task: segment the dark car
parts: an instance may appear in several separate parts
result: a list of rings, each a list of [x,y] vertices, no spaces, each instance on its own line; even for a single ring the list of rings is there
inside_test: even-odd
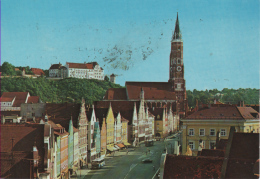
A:
[[[142,159],[142,163],[152,163],[152,160],[148,158],[143,160]]]

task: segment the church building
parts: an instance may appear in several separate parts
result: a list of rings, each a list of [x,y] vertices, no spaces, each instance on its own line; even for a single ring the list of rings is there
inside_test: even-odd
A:
[[[183,42],[179,24],[178,13],[175,26],[175,29],[171,41],[171,48],[169,62],[169,78],[168,82],[125,82],[125,88],[110,88],[106,93],[104,100],[117,100],[140,101],[140,93],[143,88],[144,93],[145,105],[149,108],[159,108],[164,107],[171,108],[172,111],[179,114],[182,118],[185,116],[188,109],[186,95],[186,89],[184,75],[183,50]]]

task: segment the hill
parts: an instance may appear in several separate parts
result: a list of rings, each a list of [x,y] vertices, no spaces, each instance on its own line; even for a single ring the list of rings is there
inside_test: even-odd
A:
[[[81,101],[82,97],[86,100],[86,104],[92,104],[92,102],[97,100],[101,100],[105,94],[108,88],[120,88],[121,86],[117,84],[112,83],[108,81],[101,81],[93,79],[82,79],[70,78],[58,80],[54,81],[55,80],[49,80],[43,77],[34,79],[32,78],[14,78],[6,77],[1,79],[1,96],[3,92],[24,92],[28,91],[32,96],[39,96],[43,102],[52,102],[56,103],[69,102],[77,102],[77,103]]]

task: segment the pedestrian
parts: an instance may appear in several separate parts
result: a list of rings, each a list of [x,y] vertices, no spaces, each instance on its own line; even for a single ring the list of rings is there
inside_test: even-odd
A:
[[[153,170],[155,171],[155,166],[153,166]]]

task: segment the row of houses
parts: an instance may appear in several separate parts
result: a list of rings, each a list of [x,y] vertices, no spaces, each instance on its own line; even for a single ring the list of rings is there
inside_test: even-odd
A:
[[[26,171],[32,171],[23,175],[25,176],[34,175],[40,178],[66,178],[79,167],[90,164],[93,160],[102,159],[105,155],[110,154],[122,148],[130,146],[137,146],[142,142],[148,140],[152,140],[157,132],[160,137],[166,136],[175,130],[173,121],[175,118],[171,110],[166,107],[156,108],[148,108],[144,101],[144,92],[141,90],[141,100],[137,101],[96,101],[93,106],[86,105],[83,98],[81,104],[69,103],[58,104],[37,102],[35,103],[26,103],[25,97],[20,96],[29,96],[28,92],[9,92],[9,96],[15,96],[14,100],[20,108],[1,111],[1,120],[2,126],[7,129],[2,131],[1,140],[9,141],[9,148],[1,151],[7,153],[7,158],[20,151],[24,151],[24,147],[16,144],[27,143],[27,140],[31,141],[26,148],[31,148],[25,151],[28,153],[28,160],[38,162],[35,166],[28,165]],[[12,178],[19,176],[17,172],[10,172],[10,170],[16,170],[13,160],[8,160],[10,168],[2,172],[1,177]],[[33,153],[29,151],[35,151],[39,156],[34,160]],[[14,137],[15,148],[10,142]],[[16,163],[20,163],[22,159],[16,158]],[[29,135],[36,136],[36,133],[39,138],[33,137],[29,139]],[[33,131],[35,134],[29,134],[25,131]],[[16,133],[18,127],[20,132]],[[10,134],[10,130],[15,131]],[[3,96],[8,95],[4,92]],[[39,146],[35,145],[39,143]]]

